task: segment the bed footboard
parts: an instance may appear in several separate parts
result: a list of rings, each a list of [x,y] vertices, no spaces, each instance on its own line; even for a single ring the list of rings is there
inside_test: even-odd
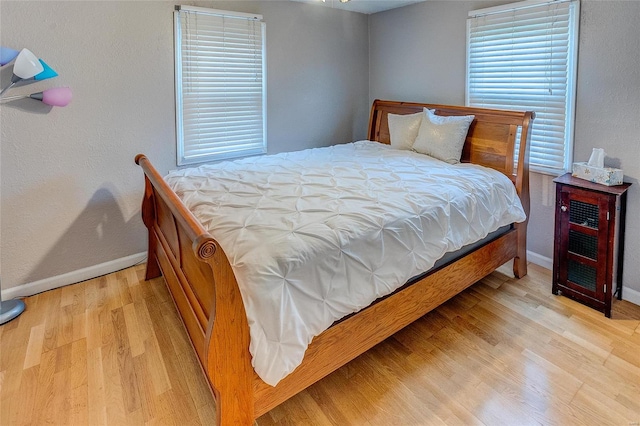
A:
[[[184,206],[144,155],[138,155],[134,161],[143,168],[145,175],[145,191],[142,207],[143,221],[148,230],[148,257],[146,275],[147,279],[163,276],[214,394],[219,425],[252,425],[254,420],[253,373],[249,351],[249,330],[244,307],[236,280],[225,253],[216,242]]]

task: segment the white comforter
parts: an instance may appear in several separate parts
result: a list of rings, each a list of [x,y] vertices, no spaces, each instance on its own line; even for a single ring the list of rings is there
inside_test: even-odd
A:
[[[171,172],[165,179],[226,252],[239,284],[250,327],[252,363],[257,374],[268,384],[275,385],[299,365],[311,340],[337,320],[368,305],[377,298],[389,294],[414,276],[429,269],[445,253],[481,239],[500,226],[525,220],[525,215],[511,181],[500,172],[470,164],[451,165],[418,153],[396,150],[376,142],[361,142],[283,154],[250,158]]]

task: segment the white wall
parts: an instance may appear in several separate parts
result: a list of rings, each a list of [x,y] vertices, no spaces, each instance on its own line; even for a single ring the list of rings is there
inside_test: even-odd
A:
[[[1,240],[2,287],[6,289],[49,278],[144,251],[147,239],[138,213],[143,177],[133,162],[134,155],[144,151],[164,173],[175,166],[173,86],[172,2],[141,1],[119,2],[12,2],[0,1],[0,42],[4,47],[29,47],[59,72],[59,78],[12,90],[15,95],[62,85],[72,86],[75,98],[68,108],[50,110],[37,102],[28,100],[0,107],[1,168]],[[288,151],[365,137],[370,101],[376,98],[459,104],[464,103],[465,23],[467,11],[508,2],[500,1],[431,1],[369,16],[297,3],[274,1],[252,2],[188,2],[202,6],[264,14],[267,25],[268,136],[270,152]],[[635,183],[630,189],[624,284],[640,293],[640,198],[640,48],[640,33],[635,25],[640,15],[640,1],[582,1],[575,160],[586,160],[592,147],[604,147],[611,163],[624,168],[626,180]],[[532,196],[529,249],[544,258],[552,258],[554,187],[549,176],[534,173],[531,178]],[[3,87],[10,76],[5,68],[2,72]]]
[[[11,90],[8,94],[30,93],[51,87],[69,85],[75,94],[69,107],[53,109],[30,99],[0,106],[1,148],[1,245],[2,285],[4,290],[43,280],[56,282],[55,277],[145,251],[146,233],[138,214],[143,185],[141,170],[132,162],[136,153],[146,153],[163,174],[176,166],[175,150],[173,47],[173,6],[179,2],[150,1],[104,2],[53,1],[39,2],[1,2],[0,7],[0,41],[3,46],[30,49],[60,73],[58,78]],[[366,15],[283,1],[247,2],[187,2],[200,6],[263,14],[267,27],[267,113],[269,153],[287,151],[365,138],[368,119],[368,19]],[[2,70],[2,87],[10,77],[9,66]]]
[[[630,300],[640,303],[640,214],[640,137],[640,32],[637,25],[640,18],[640,1],[608,1],[582,0],[581,9],[574,159],[586,162],[593,147],[603,147],[608,155],[607,165],[623,168],[626,181],[634,183],[629,191],[623,284],[632,291],[625,293]],[[378,98],[459,104],[464,104],[466,55],[465,22],[468,11],[511,2],[507,1],[430,1],[373,15],[370,20],[370,99]],[[555,189],[551,176],[531,173],[531,209],[528,237],[528,249],[543,259],[553,257],[553,231]]]

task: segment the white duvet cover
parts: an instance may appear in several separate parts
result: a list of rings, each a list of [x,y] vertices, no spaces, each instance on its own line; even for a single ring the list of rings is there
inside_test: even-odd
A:
[[[165,179],[226,252],[239,284],[250,327],[252,363],[257,374],[268,384],[275,385],[299,365],[311,340],[337,320],[369,305],[376,299],[390,293],[416,275],[429,269],[445,253],[481,239],[498,227],[525,220],[525,214],[512,183],[506,176],[494,170],[470,164],[451,165],[418,153],[396,150],[377,142],[361,141],[355,143],[282,154],[249,158],[172,172]]]

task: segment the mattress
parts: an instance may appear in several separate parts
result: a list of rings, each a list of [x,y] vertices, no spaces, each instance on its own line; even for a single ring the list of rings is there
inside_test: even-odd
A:
[[[430,269],[443,255],[480,240],[499,228],[526,218],[512,182],[500,172],[473,164],[451,165],[415,152],[398,150],[376,142],[360,141],[353,143],[280,154],[248,158],[171,172],[164,179],[225,251],[238,281],[250,328],[252,363],[257,374],[267,383],[274,386],[300,364],[310,341],[336,321],[369,305],[376,299],[389,294],[415,276]]]

